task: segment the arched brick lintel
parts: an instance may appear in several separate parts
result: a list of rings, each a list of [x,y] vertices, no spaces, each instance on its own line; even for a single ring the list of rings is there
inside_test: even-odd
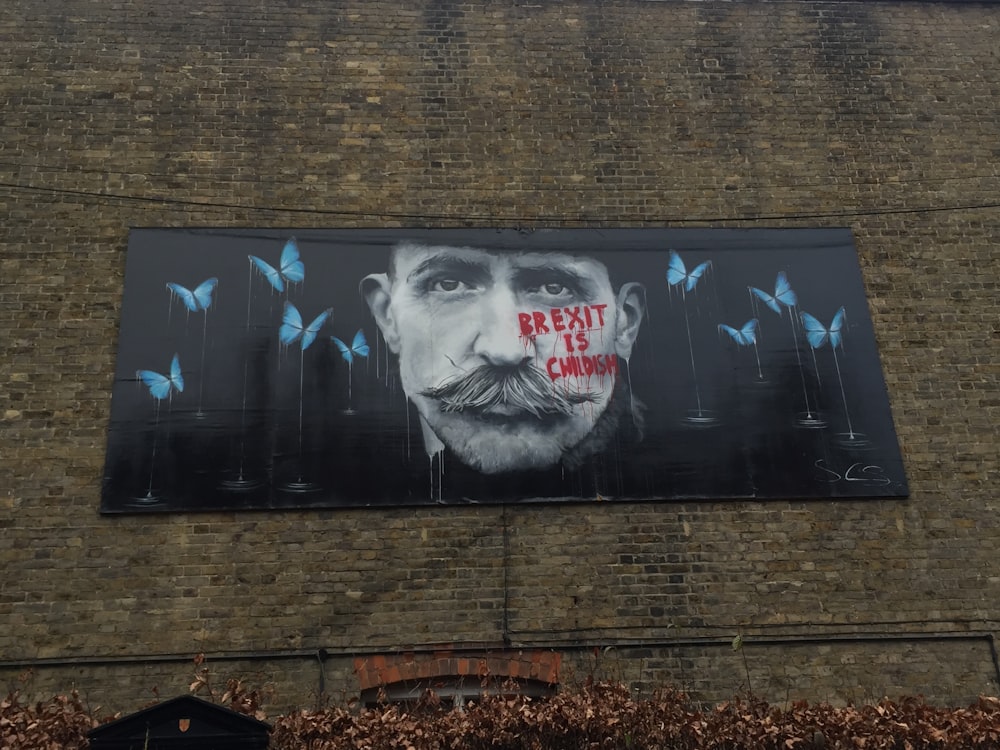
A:
[[[396,654],[373,655],[355,658],[354,669],[359,679],[359,689],[365,690],[413,680],[426,680],[443,677],[495,678],[530,679],[553,685],[558,683],[562,655],[554,651],[540,650],[509,649],[500,651],[480,652],[461,652],[454,650],[442,650],[431,653],[404,652]]]

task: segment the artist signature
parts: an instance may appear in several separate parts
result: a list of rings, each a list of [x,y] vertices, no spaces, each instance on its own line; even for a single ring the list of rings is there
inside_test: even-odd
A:
[[[880,466],[857,461],[840,472],[828,467],[825,459],[818,459],[813,465],[822,473],[814,477],[818,481],[829,483],[835,483],[840,481],[861,483],[866,486],[883,486],[891,484],[892,480],[884,474],[884,469]]]

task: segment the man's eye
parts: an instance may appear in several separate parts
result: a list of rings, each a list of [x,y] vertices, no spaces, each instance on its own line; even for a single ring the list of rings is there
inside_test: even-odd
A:
[[[431,281],[428,288],[431,292],[448,293],[464,292],[471,289],[472,285],[465,281],[455,278],[439,278]]]
[[[565,283],[554,281],[535,284],[530,288],[530,292],[544,298],[557,298],[561,300],[566,298],[571,297],[575,294],[575,290]]]

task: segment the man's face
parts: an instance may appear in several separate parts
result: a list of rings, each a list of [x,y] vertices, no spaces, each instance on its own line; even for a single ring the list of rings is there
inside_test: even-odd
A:
[[[486,474],[549,467],[587,436],[607,406],[635,338],[642,315],[641,291],[628,284],[616,298],[604,265],[590,258],[556,253],[498,253],[469,248],[405,245],[395,248],[390,275],[372,275],[364,281],[365,294],[390,349],[398,355],[402,386],[420,415],[429,454],[448,446],[464,463]]]

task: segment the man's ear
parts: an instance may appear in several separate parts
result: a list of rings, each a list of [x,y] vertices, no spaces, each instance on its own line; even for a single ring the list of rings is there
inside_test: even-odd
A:
[[[368,275],[361,281],[360,290],[363,295],[389,349],[395,354],[399,354],[399,336],[391,310],[391,284],[386,273]]]
[[[623,285],[619,291],[617,299],[617,312],[615,336],[615,350],[617,355],[626,360],[630,358],[633,345],[637,337],[641,323],[645,315],[646,305],[645,289],[640,283],[631,282]]]

